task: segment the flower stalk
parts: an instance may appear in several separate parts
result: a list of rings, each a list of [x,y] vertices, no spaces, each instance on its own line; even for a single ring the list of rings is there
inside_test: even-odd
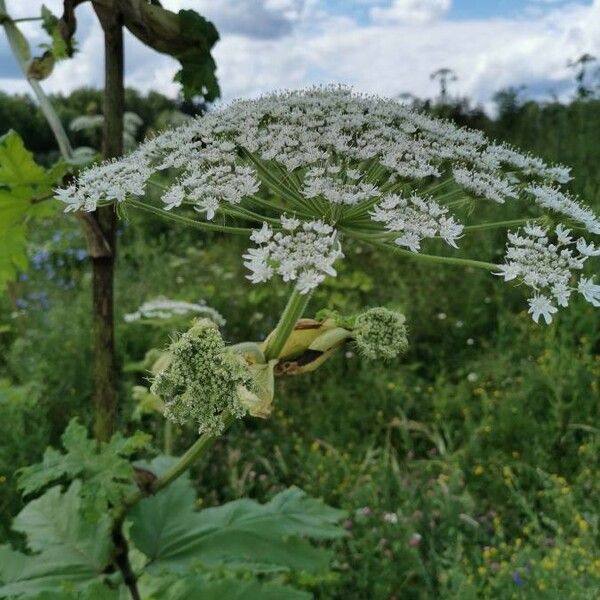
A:
[[[265,356],[267,360],[278,358],[295,326],[306,307],[310,298],[310,293],[301,294],[296,287],[290,296],[272,337],[268,344],[265,352]]]
[[[225,233],[248,236],[253,229],[221,225],[199,221],[147,204],[143,202],[132,198],[128,200],[127,204],[140,210],[155,214],[165,218],[200,230]]]
[[[157,493],[179,477],[184,473],[210,449],[218,437],[209,433],[205,433],[198,438],[179,459],[176,463],[171,466],[166,472],[155,481],[152,487],[152,493]],[[234,418],[230,415],[223,416],[225,429],[227,429],[233,422]]]

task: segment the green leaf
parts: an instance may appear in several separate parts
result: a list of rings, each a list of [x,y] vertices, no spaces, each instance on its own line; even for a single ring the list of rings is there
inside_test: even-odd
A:
[[[81,482],[75,480],[63,494],[59,485],[51,488],[41,497],[27,504],[14,520],[13,529],[25,535],[29,549],[35,552],[51,550],[60,555],[65,562],[78,562],[96,572],[101,572],[108,561],[110,550],[110,519],[105,515],[93,524],[81,519],[79,512],[81,501],[80,494]]]
[[[57,17],[44,5],[42,5],[41,13],[42,21],[42,26],[46,32],[51,36],[51,44],[44,46],[49,50],[56,61],[62,60],[71,57],[75,50],[73,37],[69,37],[66,41],[61,32],[61,20]]]
[[[216,508],[211,508],[198,512],[194,511],[194,492],[188,478],[180,478],[163,491],[142,501],[131,510],[129,517],[132,523],[131,537],[136,547],[148,557],[153,572],[171,571],[181,572],[193,565],[212,567],[223,565],[233,568],[245,568],[260,572],[291,569],[310,571],[321,571],[327,569],[330,558],[329,552],[311,545],[306,538],[330,539],[342,536],[344,531],[337,525],[344,513],[307,496],[298,488],[291,488],[277,495],[269,502],[263,505],[248,499],[238,500]]]
[[[19,270],[26,270],[28,262],[26,250],[26,229],[24,225],[16,225],[12,229],[4,230],[0,225],[0,291],[5,286],[7,282],[14,281],[18,274]]]
[[[182,67],[174,79],[182,84],[185,98],[190,98],[196,95],[202,95],[208,103],[215,100],[221,95],[216,75],[216,65],[210,51],[219,39],[219,34],[212,23],[192,10],[180,10],[178,14],[181,33],[185,40],[189,40],[189,47],[177,53],[176,57],[180,62]]]
[[[53,186],[62,178],[67,168],[64,163],[59,163],[49,171],[36,164],[31,153],[26,149],[19,135],[12,130],[0,138],[0,290],[9,282],[14,280],[19,270],[24,271],[27,267],[27,232],[26,223],[32,219],[44,218],[56,213],[56,201],[44,199],[51,195]]]
[[[100,582],[95,582],[83,590],[77,591],[68,590],[60,591],[45,591],[36,596],[31,600],[118,600],[128,598],[127,592],[123,592],[119,589],[112,589]]]
[[[210,102],[219,97],[220,93],[218,82],[215,74],[216,66],[211,54],[211,50],[219,38],[218,32],[213,24],[192,10],[184,10],[174,13],[146,0],[131,0],[122,6],[124,23],[128,30],[145,44],[160,52],[167,53],[180,61],[182,67],[174,79],[182,83],[185,99],[200,95]]]
[[[44,496],[29,503],[16,517],[13,526],[15,530],[25,535],[29,549],[37,554],[25,555],[4,546],[0,548],[0,598],[24,596],[29,597],[43,591],[54,592],[66,586],[77,589],[84,589],[102,575],[111,557],[110,519],[106,516],[91,524],[82,519],[80,512],[80,483],[75,481],[64,494],[58,486],[48,490]]]
[[[161,580],[158,588],[153,589],[151,597],[158,600],[225,600],[311,600],[311,594],[291,587],[231,578],[224,578],[211,580],[201,575],[191,575],[183,578],[173,579],[169,578]]]
[[[25,468],[20,471],[18,484],[24,495],[31,494],[63,478],[72,479],[79,476],[83,481],[81,489],[82,509],[87,519],[94,520],[106,513],[109,507],[119,504],[123,497],[132,492],[135,488],[133,467],[128,459],[137,452],[148,449],[151,437],[139,431],[128,439],[118,433],[107,443],[99,443],[87,437],[87,430],[75,420],[71,420],[61,438],[65,454],[49,447],[45,452],[42,462]]]
[[[0,138],[0,185],[11,188],[28,187],[38,186],[41,183],[47,183],[46,172],[42,167],[36,164],[31,153],[25,147],[22,139],[15,131],[11,130]]]

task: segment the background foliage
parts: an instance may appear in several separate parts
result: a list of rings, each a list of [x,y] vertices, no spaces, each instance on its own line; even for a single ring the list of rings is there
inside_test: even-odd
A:
[[[412,347],[403,362],[377,367],[359,360],[350,348],[313,375],[281,382],[275,416],[266,423],[247,420],[234,427],[192,479],[204,508],[248,496],[265,503],[291,484],[348,512],[346,537],[333,542],[334,569],[326,575],[299,570],[290,582],[320,599],[400,600],[406,598],[597,599],[600,588],[599,480],[600,327],[592,306],[578,301],[550,327],[534,327],[524,312],[521,291],[506,287],[484,273],[416,264],[357,246],[348,249],[339,277],[320,289],[308,310],[330,308],[345,312],[367,305],[399,306],[407,313]],[[26,248],[32,268],[0,298],[0,540],[23,545],[26,527],[10,530],[8,524],[21,509],[15,469],[40,460],[48,443],[60,447],[59,438],[72,416],[87,424],[90,418],[89,279],[84,242],[74,220],[58,214],[34,229]],[[117,274],[118,343],[122,373],[120,394],[124,429],[132,431],[141,424],[161,441],[162,421],[137,409],[132,387],[145,383],[146,373],[139,366],[148,347],[165,345],[178,323],[151,326],[124,322],[122,316],[158,294],[189,301],[204,300],[227,318],[224,335],[227,340],[260,339],[276,324],[271,320],[284,301],[284,290],[245,284],[238,242],[169,225],[133,212],[119,224],[120,250]],[[507,93],[498,97],[499,116],[493,120],[463,101],[425,107],[549,159],[573,166],[572,188],[600,211],[600,100],[578,99],[569,104],[524,102]],[[0,125],[17,131],[40,164],[49,165],[56,159],[53,140],[35,106],[26,98],[0,95]],[[178,108],[190,113],[203,107],[177,103],[154,93],[144,97],[130,89],[125,107],[142,118],[139,138],[166,124]],[[53,100],[65,125],[80,114],[97,114],[100,103],[98,91],[82,90]],[[485,232],[467,242],[492,259],[503,246],[503,234]],[[175,431],[177,452],[194,438],[193,430]],[[96,145],[92,131],[74,133],[74,145]],[[198,582],[188,581],[172,598],[187,598]],[[136,537],[151,539],[147,531],[131,532]]]

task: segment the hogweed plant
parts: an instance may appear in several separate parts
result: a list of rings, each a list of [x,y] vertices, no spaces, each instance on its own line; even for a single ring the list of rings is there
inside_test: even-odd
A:
[[[33,493],[65,477],[76,481],[64,492],[56,486],[28,505],[17,519],[16,528],[26,534],[33,557],[10,552],[10,564],[24,564],[20,575],[0,567],[0,596],[27,596],[63,579],[76,591],[103,585],[107,594],[125,584],[132,598],[228,597],[235,588],[236,597],[305,598],[304,592],[272,587],[236,578],[218,579],[211,567],[265,574],[327,565],[326,555],[309,545],[305,538],[330,539],[340,535],[340,513],[291,489],[262,506],[248,500],[193,513],[193,492],[185,472],[234,421],[247,415],[268,418],[273,407],[276,377],[312,372],[345,344],[354,344],[365,360],[388,361],[401,355],[408,347],[405,316],[385,308],[371,308],[353,316],[321,311],[314,320],[303,316],[312,291],[335,272],[346,246],[356,241],[418,260],[483,269],[509,282],[520,283],[529,290],[529,314],[547,322],[578,293],[594,306],[600,306],[600,286],[583,270],[588,258],[600,255],[590,235],[600,234],[600,218],[560,187],[569,181],[569,170],[484,139],[483,134],[416,112],[392,100],[360,95],[340,86],[269,95],[256,100],[240,101],[151,139],[126,157],[90,168],[57,194],[69,211],[92,211],[102,205],[139,209],[203,230],[247,237],[250,245],[242,257],[251,283],[259,285],[277,278],[289,283],[290,296],[274,330],[263,340],[226,344],[215,322],[202,311],[182,305],[175,309],[199,316],[166,350],[153,354],[152,382],[147,394],[156,399],[154,406],[176,425],[192,424],[201,435],[179,459],[160,457],[149,463],[130,462],[141,452],[147,452],[148,437],[114,438],[109,444],[93,445],[74,422],[63,436],[64,453],[49,449],[42,464],[22,472],[23,491]],[[49,514],[61,502],[76,512],[55,542],[62,550],[65,539],[87,540],[103,526],[105,543],[82,568],[79,554],[57,575],[40,540],[34,515]],[[457,255],[454,251],[468,233],[507,228],[505,259],[499,264]],[[521,211],[522,218],[476,220],[477,214],[492,215],[512,206]],[[133,314],[132,321],[166,310],[160,301]],[[148,190],[159,189],[162,205],[149,201]],[[40,560],[47,568],[40,584]]]

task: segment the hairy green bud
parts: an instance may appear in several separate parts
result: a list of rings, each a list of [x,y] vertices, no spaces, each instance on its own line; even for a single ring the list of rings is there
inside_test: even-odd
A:
[[[390,360],[406,352],[408,347],[407,330],[405,324],[405,316],[401,313],[380,307],[370,309],[356,317],[354,325],[353,336],[359,351],[369,360]]]
[[[216,325],[207,319],[201,319],[170,346],[168,353],[168,364],[156,375],[150,391],[165,402],[165,417],[180,425],[192,420],[198,424],[199,432],[219,435],[224,429],[224,420],[226,413],[240,419],[248,412],[243,400],[248,393],[255,391],[252,373],[243,357],[227,349]]]

